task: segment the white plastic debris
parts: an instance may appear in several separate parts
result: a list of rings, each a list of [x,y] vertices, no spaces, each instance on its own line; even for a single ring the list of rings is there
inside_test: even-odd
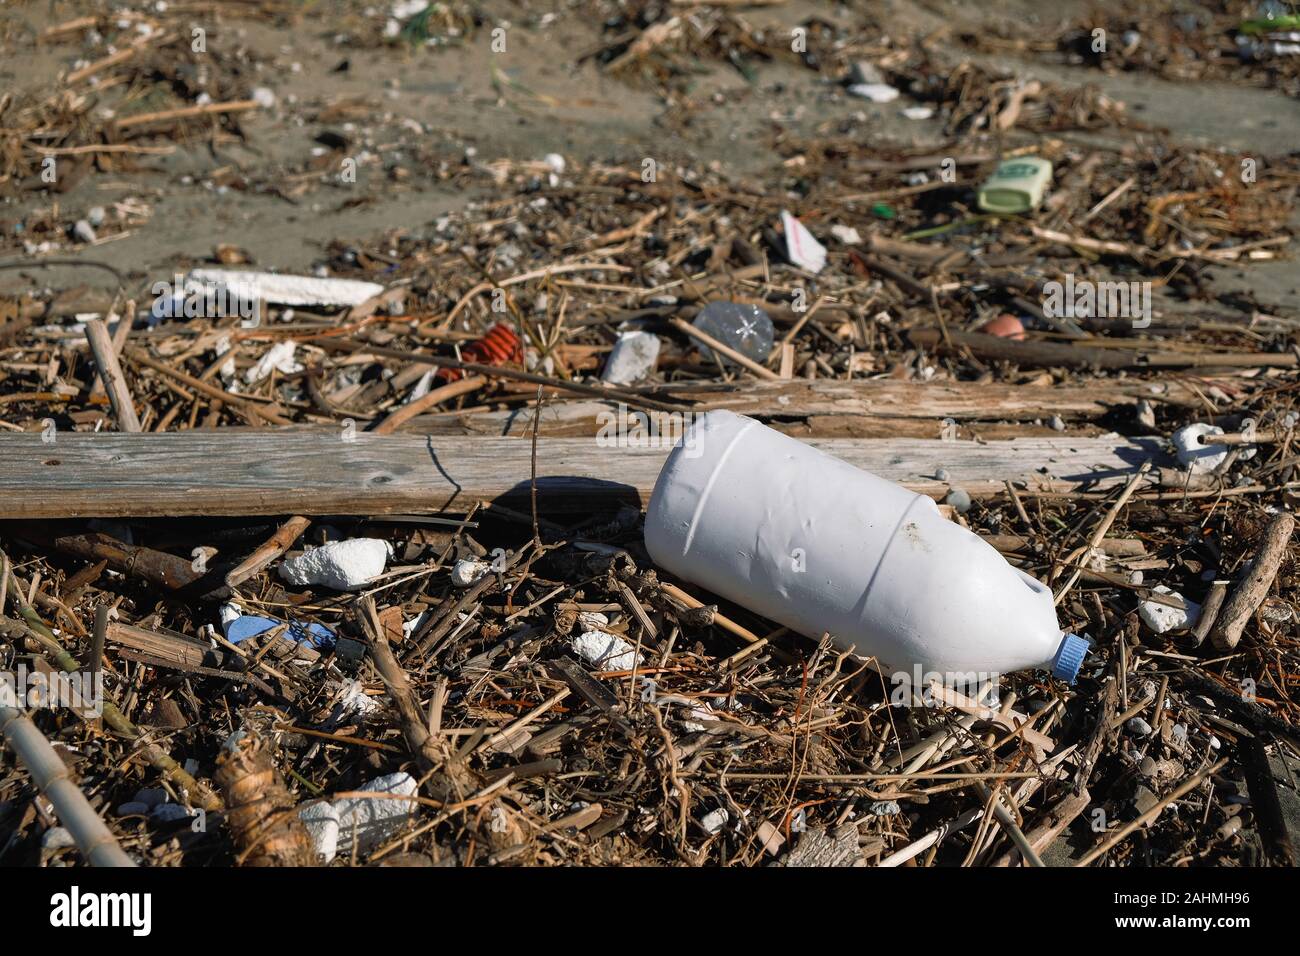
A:
[[[398,20],[405,20],[422,12],[429,6],[429,0],[399,0],[391,7],[391,15]]]
[[[426,610],[409,621],[404,622],[402,626],[405,638],[410,639],[413,634],[429,619],[432,611]]]
[[[543,161],[550,169],[554,174],[564,174],[566,167],[566,160],[562,155],[555,153],[549,153],[543,157]]]
[[[580,611],[577,616],[577,623],[585,630],[606,630],[610,622],[608,616],[603,613],[594,611]]]
[[[1194,625],[1199,618],[1201,605],[1186,599],[1180,594],[1163,585],[1153,588],[1154,593],[1165,595],[1169,598],[1182,603],[1185,607],[1178,607],[1150,599],[1139,602],[1138,613],[1143,623],[1157,635],[1185,629]]]
[[[280,578],[293,585],[319,585],[339,590],[348,590],[361,586],[383,573],[392,550],[388,541],[371,538],[358,538],[345,541],[331,542],[308,551],[297,557],[284,560],[279,567]]]
[[[602,381],[616,385],[631,385],[643,379],[653,372],[660,350],[660,340],[654,333],[641,331],[628,331],[620,334],[607,359],[602,375]]]
[[[380,709],[381,705],[378,701],[365,693],[365,686],[361,681],[350,679],[344,682],[338,698],[338,703],[340,710],[340,717],[344,719],[366,715]]]
[[[854,84],[847,89],[851,95],[878,103],[890,103],[899,97],[899,90],[887,84],[879,83],[872,83],[868,84]]]
[[[793,264],[815,274],[820,272],[825,266],[827,259],[827,251],[797,218],[783,209],[781,216],[787,250],[787,256]]]
[[[292,340],[284,340],[271,347],[252,368],[248,369],[245,374],[245,381],[250,384],[255,384],[267,378],[273,370],[285,375],[291,375],[301,371],[303,366],[295,361],[296,342]]]
[[[97,240],[97,235],[91,224],[86,219],[76,220],[73,229],[73,235],[79,241],[86,244],[94,244]]]
[[[300,306],[355,306],[382,293],[385,287],[375,283],[339,278],[326,278],[262,272],[213,269],[191,269],[186,278],[187,291],[192,283],[204,291],[224,286],[229,293],[247,301],[263,301],[276,304]]]
[[[454,565],[450,575],[452,585],[459,588],[468,588],[480,579],[492,569],[489,563],[478,559],[460,559]]]
[[[706,833],[712,835],[717,833],[728,823],[730,816],[726,808],[718,807],[705,815],[700,820],[700,825]]]
[[[313,803],[298,812],[318,852],[328,864],[339,852],[350,853],[355,842],[357,853],[365,853],[399,832],[406,826],[419,805],[413,800],[395,799],[391,797],[350,797],[328,802]],[[414,797],[418,789],[416,781],[407,773],[400,772],[374,779],[359,789],[365,792]]]
[[[859,469],[754,420],[718,409],[696,417],[666,462],[653,490],[645,520],[645,546],[659,567],[802,634],[815,637],[830,632],[839,646],[876,659],[888,670],[905,675],[935,672],[945,684],[967,682],[971,673],[1001,673],[1039,666],[1073,682],[1089,645],[1080,637],[1061,633],[1050,589],[1012,566],[982,538],[944,517],[933,500]]]
[[[322,857],[325,863],[331,862],[337,854],[339,839],[339,814],[331,802],[323,802],[310,805],[299,811],[299,816],[306,828],[312,840],[317,853]]]
[[[833,237],[844,245],[856,245],[860,244],[862,240],[860,235],[855,228],[843,225],[837,224],[831,227],[830,231]]]
[[[902,116],[907,119],[917,121],[929,119],[933,116],[934,110],[929,107],[917,106],[905,107],[900,111]]]
[[[257,87],[252,90],[252,99],[263,109],[272,109],[276,104],[276,97],[273,91],[266,87]]]
[[[1181,428],[1173,437],[1174,444],[1179,462],[1193,474],[1200,474],[1213,471],[1221,465],[1228,455],[1228,446],[1220,445],[1206,445],[1201,439],[1206,435],[1220,435],[1224,433],[1222,428],[1201,422]]]
[[[641,659],[632,646],[616,635],[600,630],[587,630],[572,640],[572,649],[587,662],[601,671],[619,671],[630,670],[641,665]]]
[[[338,816],[338,847],[341,852],[350,852],[355,839],[359,852],[365,852],[400,831],[407,823],[418,807],[417,802],[385,797],[374,798],[362,797],[337,799],[333,804]],[[414,797],[418,789],[416,781],[406,772],[398,772],[374,779],[362,787],[361,791]]]

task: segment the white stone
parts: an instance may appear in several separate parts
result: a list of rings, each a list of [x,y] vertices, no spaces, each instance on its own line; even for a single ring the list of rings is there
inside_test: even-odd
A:
[[[602,375],[602,381],[616,385],[631,385],[645,378],[653,372],[660,350],[660,340],[654,333],[641,331],[628,331],[620,334],[607,359]]]
[[[616,635],[601,630],[587,630],[572,640],[572,649],[587,662],[601,671],[617,671],[630,670],[641,665],[641,659],[632,646]]]
[[[387,560],[391,553],[391,545],[385,540],[369,538],[359,538],[345,541],[331,542],[308,551],[297,557],[284,560],[278,569],[282,579],[293,585],[319,585],[339,590],[349,590],[363,585],[384,572]]]

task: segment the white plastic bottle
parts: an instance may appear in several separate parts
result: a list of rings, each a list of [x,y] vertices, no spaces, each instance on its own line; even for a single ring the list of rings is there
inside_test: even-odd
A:
[[[668,571],[811,638],[829,632],[838,645],[875,658],[888,671],[939,675],[948,684],[964,684],[1020,669],[1042,667],[1073,683],[1088,647],[1087,641],[1059,630],[1050,589],[1009,564],[989,543],[941,515],[933,501],[751,420],[726,411],[714,411],[696,418],[666,461],[646,510],[645,543],[652,560]]]

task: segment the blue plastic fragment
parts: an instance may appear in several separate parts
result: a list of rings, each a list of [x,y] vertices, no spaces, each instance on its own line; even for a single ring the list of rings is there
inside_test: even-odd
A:
[[[280,626],[283,622],[261,616],[243,615],[230,622],[226,629],[226,639],[235,645]],[[327,650],[333,647],[336,641],[336,636],[333,631],[318,623],[303,624],[291,622],[283,635],[291,639],[319,650]]]

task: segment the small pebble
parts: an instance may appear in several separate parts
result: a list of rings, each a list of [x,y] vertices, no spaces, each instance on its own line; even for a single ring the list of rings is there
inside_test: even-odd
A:
[[[951,506],[958,514],[964,514],[969,511],[972,505],[972,501],[968,493],[961,489],[957,488],[952,488],[945,498],[944,503]]]
[[[1151,724],[1144,719],[1136,716],[1127,721],[1126,726],[1128,731],[1136,736],[1142,737],[1149,736],[1153,731]]]
[[[154,808],[150,815],[152,819],[165,824],[190,818],[190,811],[178,804],[172,803],[164,803]]]
[[[75,846],[75,840],[70,832],[63,827],[59,826],[50,829],[45,832],[41,839],[42,848],[49,851]]]

